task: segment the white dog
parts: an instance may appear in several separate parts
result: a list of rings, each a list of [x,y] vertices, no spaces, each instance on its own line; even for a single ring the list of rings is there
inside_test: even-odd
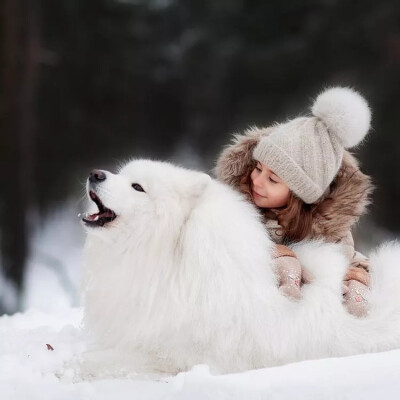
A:
[[[372,281],[371,312],[366,319],[356,319],[341,306],[341,284],[347,263],[338,245],[315,242],[304,243],[293,248],[303,265],[314,273],[315,280],[302,288],[302,301],[289,300],[278,291],[270,255],[272,244],[254,208],[238,193],[202,173],[185,169],[163,162],[137,160],[129,163],[116,174],[95,170],[89,176],[87,188],[93,207],[83,219],[88,234],[85,250],[87,266],[85,284],[84,325],[93,336],[98,350],[110,350],[109,363],[117,366],[131,360],[133,369],[145,368],[173,373],[188,369],[198,363],[209,364],[214,371],[231,372],[281,364],[300,360],[386,350],[400,346],[400,246],[393,243],[382,248],[372,258]]]

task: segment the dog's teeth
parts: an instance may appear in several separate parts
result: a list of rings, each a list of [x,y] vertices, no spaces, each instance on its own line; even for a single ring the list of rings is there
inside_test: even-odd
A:
[[[99,218],[98,214],[94,219],[94,221],[97,221]]]

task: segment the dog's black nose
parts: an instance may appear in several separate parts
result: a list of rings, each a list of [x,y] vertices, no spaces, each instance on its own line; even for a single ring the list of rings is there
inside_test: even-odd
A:
[[[90,172],[89,177],[89,181],[92,183],[98,183],[105,180],[106,179],[106,175],[103,171],[99,170],[94,170]]]

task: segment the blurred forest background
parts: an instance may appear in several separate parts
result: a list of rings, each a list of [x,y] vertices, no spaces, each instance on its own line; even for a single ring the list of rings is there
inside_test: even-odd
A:
[[[364,146],[357,151],[363,170],[372,176],[377,187],[370,217],[359,232],[364,241],[398,235],[400,230],[400,178],[400,2],[396,0],[371,0],[357,1],[335,0],[253,0],[2,0],[0,13],[0,147],[1,177],[0,210],[1,239],[0,312],[14,312],[33,304],[23,301],[24,291],[29,289],[29,269],[41,263],[54,270],[61,287],[73,290],[75,284],[66,261],[73,250],[68,245],[67,230],[74,226],[69,237],[80,229],[76,214],[82,206],[79,201],[87,174],[94,167],[113,169],[120,161],[133,156],[169,159],[185,165],[210,171],[222,146],[227,143],[232,132],[238,132],[251,125],[265,125],[307,112],[312,100],[323,87],[334,85],[348,85],[363,93],[373,108],[373,130]],[[55,302],[44,274],[39,289],[47,303]],[[54,212],[64,208],[68,210],[62,219],[56,219]],[[82,241],[79,237],[74,246],[80,247]]]

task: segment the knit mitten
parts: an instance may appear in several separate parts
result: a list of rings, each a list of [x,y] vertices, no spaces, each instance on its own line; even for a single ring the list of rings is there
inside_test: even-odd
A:
[[[282,245],[276,245],[274,253],[275,273],[278,280],[279,290],[287,296],[293,299],[302,299],[301,288],[302,284],[310,282],[313,278],[312,274],[302,267],[294,252],[286,246]]]
[[[301,281],[302,271],[301,265],[297,258],[290,256],[282,256],[275,259],[275,272],[278,279],[279,289],[282,293],[291,298],[296,299],[301,299]]]
[[[369,306],[368,300],[369,294],[369,288],[364,284],[354,279],[348,281],[344,281],[343,286],[343,302],[345,306],[349,313],[357,317],[364,317],[368,314]]]

